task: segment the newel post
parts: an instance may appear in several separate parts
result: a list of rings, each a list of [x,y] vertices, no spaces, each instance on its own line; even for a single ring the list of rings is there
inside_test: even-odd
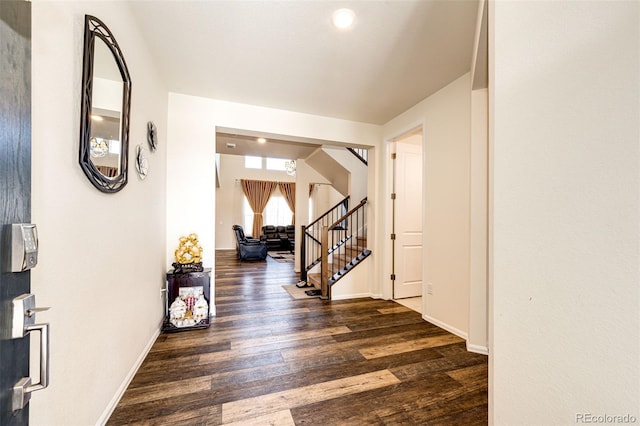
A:
[[[300,247],[300,281],[307,282],[306,255],[307,238],[306,237],[306,228],[305,224],[300,226],[301,230],[300,237],[301,242]]]
[[[330,288],[328,284],[329,276],[328,253],[328,231],[329,227],[325,225],[326,226],[322,226],[321,237],[321,299],[331,299],[331,293]]]

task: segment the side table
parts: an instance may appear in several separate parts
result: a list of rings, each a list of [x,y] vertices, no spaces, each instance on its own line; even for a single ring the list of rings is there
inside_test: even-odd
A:
[[[210,324],[210,284],[211,268],[206,268],[201,272],[176,273],[172,270],[166,274],[166,290],[167,298],[165,306],[165,316],[162,329],[163,332],[171,332],[195,329],[208,328]]]

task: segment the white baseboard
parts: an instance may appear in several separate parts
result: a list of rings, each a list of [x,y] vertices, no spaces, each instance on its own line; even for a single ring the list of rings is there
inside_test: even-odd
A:
[[[488,347],[484,346],[471,344],[467,341],[467,350],[470,352],[476,353],[484,355],[489,355],[489,352]]]
[[[145,347],[128,373],[125,377],[122,383],[96,423],[98,425],[104,426],[109,419],[123,395],[132,380],[161,332],[159,327],[153,334]]]
[[[462,338],[466,341],[468,338],[468,334],[454,327],[440,321],[427,315],[423,314],[422,318],[427,321],[441,328],[445,329],[445,330]]]
[[[372,297],[371,293],[361,293],[359,294],[353,294],[334,296],[332,295],[331,299],[334,300],[342,300],[358,298],[367,298]]]

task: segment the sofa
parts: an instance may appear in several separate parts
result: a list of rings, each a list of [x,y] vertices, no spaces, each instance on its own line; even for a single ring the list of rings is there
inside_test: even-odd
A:
[[[284,226],[264,225],[262,229],[260,240],[266,243],[268,250],[290,250],[294,247],[295,231],[295,227],[292,225]]]
[[[246,236],[242,226],[238,225],[233,225],[232,229],[233,229],[236,239],[236,246],[238,258],[242,261],[257,260],[265,260],[267,255],[267,247],[266,242]]]

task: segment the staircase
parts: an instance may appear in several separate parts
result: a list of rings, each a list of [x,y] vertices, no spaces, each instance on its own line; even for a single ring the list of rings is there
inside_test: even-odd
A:
[[[359,237],[357,241],[356,247],[347,247],[344,253],[334,254],[333,259],[337,259],[337,263],[335,262],[328,262],[330,271],[334,269],[334,263],[337,265],[350,265],[345,267],[345,269],[350,269],[370,254],[370,250],[366,249],[366,237]],[[307,273],[307,279],[309,284],[318,289],[322,288],[321,272],[316,272],[314,273]],[[330,280],[332,285],[336,280]],[[345,275],[343,274],[338,276],[340,277]],[[353,266],[349,264],[353,262]]]
[[[366,210],[367,198],[363,199],[356,207],[343,214],[349,204],[349,197],[347,197],[311,224],[302,228],[303,239],[301,249],[301,281],[314,289],[307,292],[311,294],[320,294],[322,299],[331,299],[331,287],[371,254],[370,250],[366,248]]]

